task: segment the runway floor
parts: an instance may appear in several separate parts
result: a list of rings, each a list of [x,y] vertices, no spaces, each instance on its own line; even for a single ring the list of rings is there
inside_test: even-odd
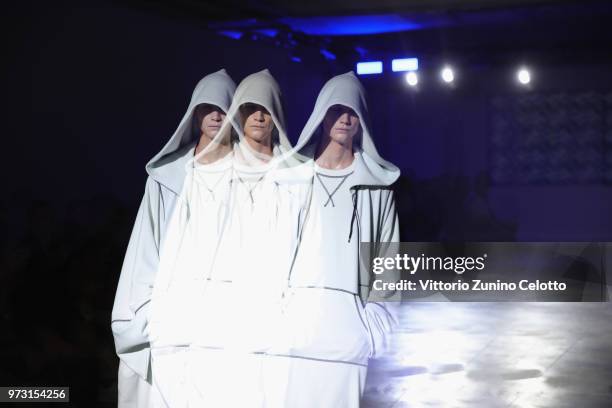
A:
[[[573,408],[612,407],[612,303],[411,303],[402,305],[400,330],[394,335],[390,352],[379,360],[371,360],[362,407],[367,408],[452,407],[502,407]]]

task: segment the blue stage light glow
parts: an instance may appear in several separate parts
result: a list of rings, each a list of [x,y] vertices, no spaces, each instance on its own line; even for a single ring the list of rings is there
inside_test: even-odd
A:
[[[320,52],[327,60],[336,60],[336,55],[329,51],[325,49],[321,49]]]
[[[273,38],[274,37],[278,34],[279,30],[275,29],[258,29],[253,31],[259,34],[261,34],[267,37]]]
[[[392,72],[418,71],[418,58],[404,58],[400,59],[392,59]]]
[[[239,31],[225,30],[224,30],[216,32],[219,34],[236,40],[240,39],[243,35],[243,33]]]
[[[371,61],[367,62],[359,62],[356,66],[357,74],[361,75],[374,74],[378,74],[382,73],[383,69],[382,61]]]
[[[298,63],[302,61],[300,57],[296,56],[291,56],[290,59],[294,62],[298,62]]]
[[[287,25],[294,30],[303,32],[310,35],[326,35],[330,36],[341,35],[361,35],[397,32],[422,28],[422,25],[396,14],[381,14],[379,15],[341,16],[327,16],[303,18],[288,17],[279,19],[280,22]]]
[[[363,58],[368,52],[365,48],[358,46],[353,49]]]

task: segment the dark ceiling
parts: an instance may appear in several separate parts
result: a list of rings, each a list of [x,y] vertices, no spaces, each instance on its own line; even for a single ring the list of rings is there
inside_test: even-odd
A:
[[[464,11],[487,10],[525,6],[539,6],[537,5],[572,3],[571,1],[555,0],[309,0],[300,2],[283,0],[177,0],[154,0],[148,1],[132,0],[123,3],[130,3],[137,6],[154,8],[168,12],[187,15],[209,22],[213,21],[236,20],[247,18],[260,18],[265,19],[288,16],[295,17],[303,17],[341,15],[397,13],[426,12],[431,13],[442,13]]]
[[[230,31],[240,34],[240,41],[265,41],[293,52],[321,58],[320,49],[330,50],[342,63],[351,63],[362,58],[377,58],[400,52],[417,54],[422,57],[453,56],[475,63],[502,63],[517,56],[528,56],[544,62],[558,63],[569,59],[588,62],[612,62],[612,1],[508,0],[310,0],[302,2],[275,0],[242,1],[232,0],[219,1],[213,0],[145,1],[131,0],[118,3],[202,25],[218,33]],[[274,35],[261,35],[264,30],[274,30]],[[384,19],[373,23],[368,18]],[[363,31],[372,27],[374,31]]]

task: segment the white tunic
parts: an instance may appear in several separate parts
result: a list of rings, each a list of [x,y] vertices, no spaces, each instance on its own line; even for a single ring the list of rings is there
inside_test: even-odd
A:
[[[288,191],[273,180],[273,174],[268,168],[247,166],[234,161],[230,164],[219,162],[209,166],[196,166],[185,196],[189,203],[173,224],[177,234],[169,233],[155,287],[152,362],[154,380],[169,406],[260,407],[272,406],[265,399],[265,369],[263,354],[278,337],[280,326],[280,304],[290,258],[289,239],[290,230],[285,223],[290,217],[291,205],[298,206],[302,201],[289,202]],[[188,221],[181,227],[182,217],[188,217]],[[267,384],[268,388],[275,386],[274,382]]]
[[[357,153],[351,165],[342,170],[329,170],[314,164],[312,196],[299,247],[291,274],[284,307],[283,332],[268,358],[268,377],[279,383],[268,393],[268,399],[282,402],[284,407],[358,407],[365,382],[368,359],[371,353],[370,335],[365,311],[357,291],[351,292],[340,288],[346,285],[347,275],[352,275],[356,283],[358,273],[359,241],[354,213],[354,194],[349,187],[355,184],[355,168],[362,165],[361,156]]]
[[[221,312],[225,309],[216,301],[227,299],[224,286],[210,285],[212,268],[219,240],[228,212],[232,167],[232,153],[217,162],[205,165],[195,163],[185,182],[182,207],[174,214],[166,237],[167,243],[163,248],[152,303],[151,329],[152,341],[152,369],[154,382],[168,406],[175,407],[187,406],[201,400],[197,387],[195,372],[201,377],[205,373],[217,372],[217,367],[196,358],[199,354],[192,348],[197,344],[215,344],[217,338],[223,331],[219,323],[227,321]]]

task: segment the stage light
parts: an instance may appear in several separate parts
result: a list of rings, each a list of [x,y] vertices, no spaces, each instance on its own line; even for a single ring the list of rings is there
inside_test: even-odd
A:
[[[442,79],[444,82],[449,84],[453,82],[455,78],[454,72],[452,68],[451,68],[447,66],[442,69],[440,74]]]
[[[224,30],[216,32],[221,35],[235,40],[239,40],[243,35],[243,33],[239,31],[229,30]]]
[[[361,75],[376,74],[380,74],[383,70],[382,61],[370,61],[368,62],[359,62],[356,66],[357,74]]]
[[[291,17],[284,17],[276,20],[282,24],[289,26],[292,30],[302,32],[308,35],[319,36],[335,36],[377,34],[415,30],[423,28],[422,24],[398,14],[375,14],[371,15],[341,16],[323,16]]]
[[[278,35],[279,30],[275,29],[256,29],[258,30],[254,30],[254,32],[271,38],[276,37],[277,33]]]
[[[530,83],[531,81],[531,75],[530,71],[526,68],[522,67],[524,68],[520,68],[517,72],[517,79],[522,85],[526,85]]]
[[[418,76],[416,72],[414,71],[410,71],[405,74],[405,80],[409,86],[414,87],[418,84]]]
[[[359,57],[364,58],[368,52],[367,49],[364,48],[359,46],[357,46],[353,49],[361,56]]]
[[[321,49],[320,51],[321,55],[323,55],[326,60],[336,60],[336,55],[329,51],[325,49]]]
[[[399,72],[414,71],[418,70],[418,58],[405,58],[401,59],[392,59],[392,72]]]

